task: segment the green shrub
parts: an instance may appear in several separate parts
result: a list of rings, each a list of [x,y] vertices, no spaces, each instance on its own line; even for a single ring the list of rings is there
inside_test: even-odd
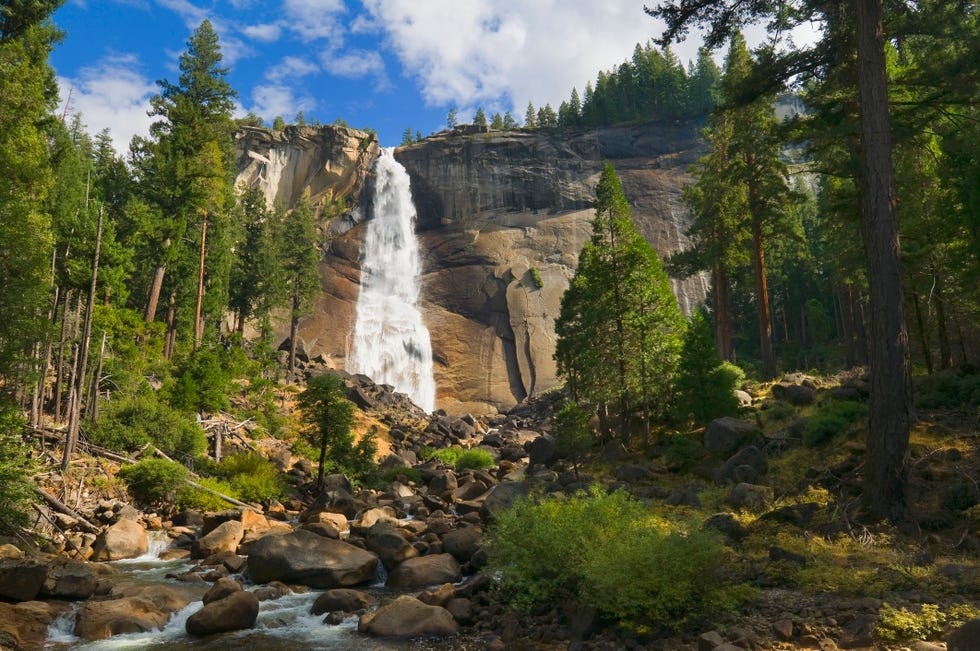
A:
[[[118,475],[126,484],[129,492],[137,502],[149,506],[174,501],[177,492],[187,474],[187,469],[181,465],[157,458],[149,458],[141,461],[133,465],[121,468]]]
[[[263,502],[281,497],[284,491],[284,485],[281,474],[274,464],[260,454],[252,452],[224,457],[218,467],[218,473],[223,476],[234,489],[239,498],[249,502]]]
[[[537,289],[542,289],[544,286],[544,282],[539,270],[535,267],[531,267],[529,270],[529,273]]]
[[[747,594],[746,589],[733,583],[721,561],[725,553],[719,536],[695,527],[683,528],[652,519],[643,506],[621,491],[607,495],[595,490],[589,494],[579,494],[570,498],[522,499],[496,517],[487,534],[490,568],[517,607],[526,608],[570,600],[593,608],[632,629],[641,631],[653,627],[680,628],[696,619],[707,618],[734,607]]]
[[[454,446],[440,449],[425,448],[421,451],[423,460],[435,459],[447,466],[454,467],[465,450],[461,447]]]
[[[178,489],[175,500],[175,505],[181,509],[194,509],[204,511],[220,511],[231,507],[230,503],[214,494],[185,484]],[[235,488],[227,482],[215,477],[203,477],[195,482],[213,490],[237,499],[242,497],[236,493]]]
[[[384,482],[389,483],[397,481],[400,476],[404,477],[407,481],[421,484],[422,480],[421,472],[417,468],[397,466],[395,467],[388,467],[381,471],[380,476]]]
[[[30,521],[31,504],[36,499],[30,478],[32,469],[28,450],[19,436],[24,425],[24,420],[19,409],[15,405],[3,401],[0,405],[0,533],[12,534],[20,532],[20,528],[28,525]]]
[[[232,391],[231,374],[223,365],[219,354],[211,350],[203,348],[196,351],[175,370],[173,381],[167,384],[164,391],[171,405],[176,409],[187,412],[216,412],[229,407],[229,395]]]
[[[974,370],[954,369],[946,369],[925,377],[917,378],[915,396],[917,406],[924,408],[946,408],[953,409],[962,408],[973,409],[980,408],[980,374]]]
[[[206,434],[193,420],[160,401],[154,392],[145,392],[109,403],[100,417],[98,423],[88,431],[88,437],[91,442],[113,450],[132,452],[151,442],[158,448],[171,455],[196,456],[207,448]]]
[[[808,447],[813,447],[849,429],[856,421],[867,416],[867,404],[851,401],[838,401],[828,403],[819,409],[808,421],[802,436],[803,444]]]
[[[768,423],[788,420],[796,416],[797,410],[793,405],[787,402],[777,401],[759,412],[764,422]]]
[[[897,644],[916,639],[928,640],[939,637],[947,627],[957,627],[969,620],[980,616],[980,610],[966,604],[960,604],[944,609],[937,605],[928,603],[921,604],[918,612],[912,612],[903,607],[898,609],[884,603],[879,611],[875,634],[881,641],[892,644]]]
[[[739,403],[733,392],[744,378],[742,369],[732,364],[718,360],[710,322],[707,315],[701,310],[692,315],[684,336],[674,388],[676,398],[673,408],[674,417],[680,421],[692,420],[698,424],[705,424],[716,418],[737,413]]]
[[[669,437],[666,442],[666,460],[669,469],[674,472],[684,472],[694,467],[704,456],[704,450],[695,437],[690,435],[677,434]]]
[[[467,469],[484,469],[494,467],[494,458],[492,454],[484,449],[475,448],[466,450],[460,455],[455,464],[455,470],[460,471]]]

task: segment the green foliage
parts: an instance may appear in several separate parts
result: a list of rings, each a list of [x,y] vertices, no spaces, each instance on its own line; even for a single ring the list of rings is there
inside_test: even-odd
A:
[[[666,439],[666,460],[669,468],[676,472],[686,472],[704,457],[704,449],[693,435],[675,434]]]
[[[352,481],[367,479],[376,469],[373,458],[377,448],[372,435],[367,435],[356,444],[352,433],[355,405],[346,399],[346,385],[339,376],[326,374],[311,378],[303,392],[298,395],[298,403],[306,426],[302,433],[305,440],[319,451],[317,484],[321,485],[328,460],[332,469],[347,474]]]
[[[0,403],[0,534],[11,534],[19,532],[20,528],[28,525],[30,521],[30,507],[35,498],[30,478],[31,464],[27,451],[20,438],[24,423],[19,411],[13,405]]]
[[[885,602],[878,613],[878,620],[875,630],[876,635],[883,643],[898,644],[918,639],[925,640],[936,639],[948,629],[957,627],[972,619],[980,617],[980,610],[968,604],[957,604],[947,607],[929,603],[922,603],[916,613],[905,608],[896,608]]]
[[[114,450],[132,452],[151,442],[159,448],[171,455],[177,454],[192,457],[206,449],[207,443],[204,432],[193,420],[170,407],[159,399],[158,395],[148,389],[133,396],[126,396],[109,403],[105,408],[98,421],[87,434],[92,443]]]
[[[452,446],[447,448],[435,449],[428,447],[423,447],[419,454],[419,458],[424,461],[435,459],[448,466],[453,468],[465,450],[461,447],[457,446]]]
[[[622,492],[606,494],[596,491],[567,498],[523,499],[497,517],[488,532],[489,566],[511,598],[514,605],[524,609],[571,600],[592,607],[632,629],[642,631],[657,627],[675,629],[733,608],[746,593],[724,571],[722,542],[717,535],[691,527],[680,527],[653,520],[643,507]]]
[[[561,457],[568,458],[577,463],[595,444],[595,437],[590,424],[592,413],[573,402],[567,402],[553,416],[552,424],[557,454]]]
[[[867,416],[868,409],[866,404],[852,401],[835,401],[824,405],[808,419],[807,424],[802,436],[804,446],[813,447],[849,429],[855,422]]]
[[[234,490],[234,495],[245,501],[259,503],[282,497],[285,488],[282,476],[277,467],[262,455],[254,452],[233,455],[223,458],[218,466],[217,471],[221,476],[225,477],[230,485]]]
[[[220,354],[204,347],[193,352],[184,362],[175,369],[173,382],[164,389],[170,403],[177,409],[188,412],[205,412],[212,413],[228,408],[229,404],[228,396],[231,392],[231,373],[224,367]]]
[[[643,411],[646,420],[664,414],[668,409],[684,323],[667,277],[655,252],[636,230],[629,205],[612,165],[607,162],[596,190],[596,216],[592,225],[593,235],[580,254],[578,267],[562,299],[560,314],[555,325],[557,339],[555,356],[559,372],[566,380],[572,399],[582,404],[605,405],[618,416],[624,433],[633,413]]]
[[[187,474],[187,469],[183,466],[159,458],[149,458],[132,465],[121,468],[118,475],[127,485],[129,492],[137,502],[148,506],[152,506],[173,501],[181,484]]]
[[[980,410],[980,373],[973,369],[946,369],[925,377],[917,378],[916,383],[916,405],[923,408],[942,408],[976,410]]]
[[[544,282],[539,270],[535,267],[531,267],[529,270],[531,277],[534,282],[537,289],[542,289],[544,286]]]
[[[690,420],[699,425],[704,425],[716,418],[737,414],[739,403],[733,392],[744,378],[744,372],[732,364],[719,360],[716,350],[710,322],[706,314],[700,310],[692,315],[684,336],[675,383],[675,417],[682,421]]]
[[[422,483],[422,477],[421,472],[417,468],[396,466],[383,469],[379,475],[384,482],[389,483],[396,481],[401,477],[410,482],[413,482],[418,485]]]
[[[229,508],[229,503],[225,500],[212,493],[185,484],[178,488],[174,502],[178,509],[194,509],[204,511],[220,511]],[[237,499],[241,497],[230,483],[216,477],[201,477],[196,483],[213,490]]]
[[[494,458],[492,454],[486,450],[478,448],[473,448],[466,450],[460,454],[455,464],[455,469],[458,471],[469,469],[481,469],[492,468],[494,465]]]

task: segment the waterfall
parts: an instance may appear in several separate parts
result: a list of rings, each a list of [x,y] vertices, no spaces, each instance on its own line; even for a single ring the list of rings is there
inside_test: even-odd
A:
[[[384,148],[377,161],[373,208],[373,218],[368,222],[361,269],[361,277],[352,348],[348,357],[347,371],[366,375],[379,384],[390,384],[396,391],[406,394],[420,407],[430,412],[434,409],[435,387],[432,372],[432,355],[429,335],[418,306],[418,279],[420,268],[417,242],[414,232],[415,209],[411,197],[409,177],[403,166],[394,159],[393,148]]]

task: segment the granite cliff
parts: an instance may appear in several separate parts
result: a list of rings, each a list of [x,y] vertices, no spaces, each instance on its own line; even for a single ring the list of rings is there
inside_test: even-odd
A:
[[[398,150],[394,153],[410,174],[417,212],[417,231],[423,258],[422,301],[434,351],[438,406],[454,413],[501,410],[555,385],[554,322],[562,295],[577,264],[578,253],[590,233],[593,193],[604,159],[614,162],[641,232],[662,255],[684,248],[688,215],[681,198],[687,169],[703,151],[696,125],[639,125],[595,130],[573,129],[491,132],[471,128],[442,133]],[[275,132],[252,128],[240,134],[241,183],[256,185],[289,206],[307,186],[324,214],[341,199],[352,208],[324,223],[325,256],[321,266],[323,290],[313,315],[303,320],[300,337],[306,353],[333,367],[343,368],[355,316],[364,215],[370,215],[371,162],[378,151],[376,142],[365,132],[333,127],[304,128]],[[673,285],[682,309],[688,311],[705,297],[705,280],[697,277]]]

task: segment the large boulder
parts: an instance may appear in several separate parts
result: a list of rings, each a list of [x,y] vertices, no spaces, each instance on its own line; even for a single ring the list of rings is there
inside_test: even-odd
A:
[[[276,580],[324,589],[353,586],[369,580],[374,577],[379,558],[374,554],[342,541],[326,538],[305,530],[300,529],[289,534],[267,536],[254,544],[248,557],[248,573],[255,583],[265,583]]]
[[[471,525],[458,528],[446,533],[442,538],[443,549],[461,563],[468,562],[481,546],[483,531],[479,526]]]
[[[319,596],[311,608],[311,614],[320,615],[330,612],[338,612],[353,613],[364,609],[374,603],[374,598],[362,591],[346,588],[338,588],[325,591]]]
[[[202,599],[203,604],[206,605],[214,601],[217,601],[231,595],[232,594],[243,590],[242,585],[237,581],[228,577],[223,577],[218,579],[204,595]]]
[[[146,553],[148,549],[148,535],[144,527],[134,520],[125,517],[109,527],[98,536],[93,546],[92,560],[99,561],[111,561],[138,557]]]
[[[15,604],[10,604],[0,601],[0,649],[12,649],[16,651],[24,651],[44,648],[49,627],[57,617],[66,612],[69,607],[65,602],[31,601]]]
[[[200,597],[200,593],[186,588],[181,590],[171,586],[147,584],[128,584],[115,587],[106,600],[89,600],[81,604],[77,613],[74,634],[86,640],[103,639],[116,634],[146,632],[162,628],[172,614]]]
[[[980,618],[976,618],[965,623],[951,632],[948,636],[946,641],[947,645],[947,651],[980,651]]]
[[[753,511],[762,511],[774,502],[774,489],[768,486],[756,485],[743,482],[735,485],[729,495],[727,499],[728,504],[735,508],[746,509]]]
[[[444,553],[422,556],[408,559],[393,569],[388,578],[386,585],[392,587],[410,589],[445,583],[455,583],[461,579],[461,570],[459,564],[451,554]]]
[[[760,449],[753,445],[749,445],[737,452],[724,463],[715,474],[715,480],[722,484],[733,481],[740,482],[752,482],[767,471],[767,461],[765,455]]]
[[[773,385],[771,388],[771,395],[778,400],[782,400],[796,406],[804,406],[816,403],[817,393],[816,388],[811,385],[805,384],[798,384],[793,382],[783,381]]]
[[[10,601],[30,601],[36,598],[42,589],[48,574],[47,564],[39,560],[11,559],[1,559],[0,564],[0,599]]]
[[[407,638],[423,636],[446,636],[458,633],[459,627],[450,612],[441,607],[428,605],[411,596],[403,595],[376,610],[361,617],[358,626],[358,632],[380,637],[398,637]]]
[[[714,420],[707,426],[704,436],[704,445],[709,453],[723,457],[730,455],[746,442],[760,432],[758,425],[738,418],[725,416]]]
[[[212,634],[251,628],[255,625],[259,610],[259,600],[256,595],[250,592],[239,590],[205,604],[202,609],[191,615],[186,621],[185,629],[188,634],[199,637]]]
[[[100,579],[107,574],[115,572],[110,566],[67,559],[61,559],[50,563],[42,592],[47,597],[63,599],[87,599],[93,595]]]
[[[224,552],[235,554],[244,534],[242,523],[236,520],[228,520],[216,526],[208,533],[193,544],[192,558],[204,558]]]
[[[417,556],[418,552],[398,527],[387,521],[379,521],[368,529],[366,543],[368,549],[378,555],[386,568],[391,569],[409,558]]]
[[[496,485],[487,492],[480,509],[481,516],[486,520],[492,519],[494,514],[511,507],[518,498],[528,495],[529,489],[525,483],[521,482],[505,482]]]

